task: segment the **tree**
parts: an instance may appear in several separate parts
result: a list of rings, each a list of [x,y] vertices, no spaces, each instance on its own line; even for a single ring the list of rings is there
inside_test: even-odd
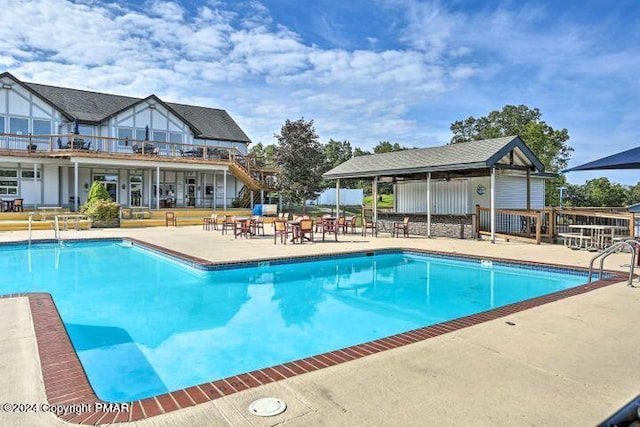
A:
[[[256,163],[260,166],[270,167],[274,167],[276,163],[275,160],[274,145],[268,145],[264,146],[262,143],[258,143],[251,147],[248,154],[252,156],[256,159]]]
[[[302,203],[304,212],[306,200],[316,198],[318,193],[322,190],[322,174],[326,169],[325,157],[320,142],[313,125],[313,120],[306,122],[302,118],[296,121],[287,120],[281,129],[280,134],[274,135],[277,140],[277,144],[275,148],[276,163],[280,170],[278,184],[279,190],[287,201]]]
[[[325,172],[349,160],[353,155],[353,151],[349,141],[337,141],[330,139],[327,143],[323,145],[323,151],[325,158],[326,165]],[[352,188],[355,182],[352,180],[341,180],[341,188]],[[334,180],[325,180],[322,185],[326,188],[331,187],[335,187],[336,181]]]
[[[630,187],[629,190],[629,195],[628,204],[635,204],[640,202],[640,182],[639,182],[635,185]]]
[[[587,181],[584,185],[575,185],[569,184],[565,193],[565,199],[571,206],[615,207],[624,206],[633,202],[632,195],[633,188],[629,188],[621,184],[611,182],[605,176]]]
[[[380,141],[374,148],[374,153],[378,154],[404,150],[409,149],[401,146],[397,143],[392,143],[388,141]]]
[[[455,143],[517,135],[522,139],[543,164],[547,172],[557,173],[566,167],[573,148],[566,144],[569,138],[567,129],[555,130],[541,119],[542,116],[538,108],[531,109],[524,105],[507,105],[500,111],[491,111],[488,116],[479,118],[470,117],[464,120],[455,121],[450,128],[453,134],[451,143]],[[556,188],[565,184],[563,176],[555,179],[548,180],[545,186],[546,205],[559,205],[559,190]]]
[[[353,151],[351,145],[349,141],[336,141],[331,139],[323,146],[323,150],[325,157],[327,165],[327,170],[331,169],[345,162],[350,159],[353,155]]]
[[[607,177],[602,177],[586,181],[584,186],[587,197],[587,206],[604,207],[613,207],[624,206],[628,203],[629,197],[629,190],[624,186],[618,183],[611,183]]]

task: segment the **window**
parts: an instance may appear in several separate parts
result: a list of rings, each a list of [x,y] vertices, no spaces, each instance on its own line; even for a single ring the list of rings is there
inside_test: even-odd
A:
[[[22,170],[21,173],[21,177],[22,179],[26,179],[33,180],[34,176],[34,171],[32,170]],[[40,170],[37,170],[37,179],[40,179]]]
[[[118,138],[120,138],[119,142],[118,140],[118,145],[121,146],[125,146],[125,140],[123,139],[128,138],[130,141],[133,137],[133,130],[130,128],[118,128]]]
[[[0,133],[5,133],[5,118],[1,116],[0,117]]]
[[[47,135],[51,134],[51,121],[45,120],[33,119],[33,135]],[[38,142],[48,142],[49,139],[45,137],[41,138],[36,138],[35,141]]]
[[[169,135],[169,142],[174,143],[182,143],[182,134],[180,133],[171,132]]]
[[[36,135],[47,135],[51,134],[51,121],[47,120],[42,120],[34,119],[33,122],[33,134]]]
[[[27,135],[29,132],[29,121],[25,118],[21,118],[11,117],[9,121],[10,127],[10,133],[14,134],[23,135]]]
[[[135,139],[141,141],[145,139],[146,135],[146,131],[143,129],[136,129],[135,134]]]
[[[18,189],[17,170],[4,170],[0,169],[0,195],[18,195]]]
[[[93,136],[94,127],[93,126],[79,125],[79,129],[78,130],[80,135],[87,136]]]
[[[166,142],[167,138],[167,136],[166,132],[158,131],[154,131],[153,134],[153,140],[155,141]]]

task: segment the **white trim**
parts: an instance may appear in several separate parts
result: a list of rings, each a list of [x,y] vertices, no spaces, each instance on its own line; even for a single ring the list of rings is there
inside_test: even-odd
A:
[[[140,168],[161,167],[164,169],[187,170],[228,171],[228,166],[218,165],[194,164],[171,162],[160,162],[131,160],[121,160],[97,158],[79,157],[71,157],[69,161],[86,164],[107,165],[114,167],[118,167],[120,166],[127,167],[127,166]]]

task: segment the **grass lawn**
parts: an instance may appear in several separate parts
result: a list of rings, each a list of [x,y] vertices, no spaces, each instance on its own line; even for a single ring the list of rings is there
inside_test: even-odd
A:
[[[394,204],[394,196],[391,194],[378,194],[378,201],[377,206],[379,209],[388,208],[393,208]],[[372,206],[373,199],[372,201],[373,196],[364,196],[364,204],[367,206]]]

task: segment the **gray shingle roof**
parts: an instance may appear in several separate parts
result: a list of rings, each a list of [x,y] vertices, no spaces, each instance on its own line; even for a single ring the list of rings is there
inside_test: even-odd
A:
[[[25,82],[26,86],[56,106],[70,118],[77,118],[82,122],[98,123],[115,114],[143,100],[132,97],[80,90]],[[250,139],[225,110],[180,104],[168,103],[166,104],[170,108],[191,126],[197,138],[251,143]]]
[[[438,171],[480,169],[494,166],[513,148],[518,147],[527,159],[527,163],[534,165],[538,171],[543,171],[544,167],[517,135],[500,138],[474,141],[441,146],[354,157],[324,174],[326,179],[366,177]]]

